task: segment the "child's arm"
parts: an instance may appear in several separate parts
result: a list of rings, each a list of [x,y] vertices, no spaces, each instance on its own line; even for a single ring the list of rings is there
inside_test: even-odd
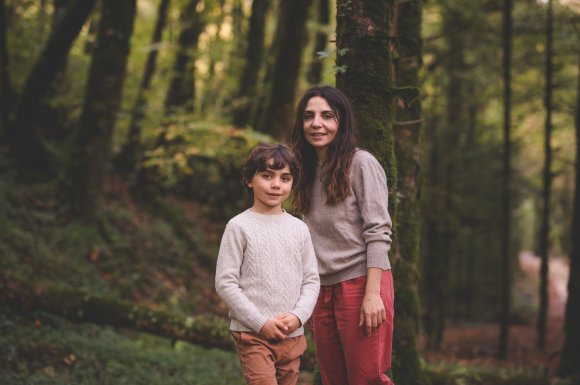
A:
[[[230,312],[230,316],[250,328],[256,333],[259,333],[269,318],[261,313],[257,306],[248,299],[239,284],[240,276],[240,270],[244,256],[245,238],[241,230],[236,225],[228,224],[222,237],[216,267],[216,272],[215,285],[217,293],[227,306]]]
[[[316,303],[320,287],[320,281],[318,271],[316,258],[309,231],[306,227],[305,236],[302,251],[302,284],[300,296],[294,308],[290,312],[281,314],[276,318],[285,320],[285,324],[289,327],[289,334],[304,324],[310,317]],[[298,325],[292,320],[292,316],[297,319]]]

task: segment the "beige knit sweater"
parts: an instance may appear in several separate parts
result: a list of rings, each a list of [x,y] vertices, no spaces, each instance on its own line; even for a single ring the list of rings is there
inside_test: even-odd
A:
[[[230,330],[259,332],[267,320],[285,312],[290,312],[297,316],[303,325],[309,318],[316,302],[320,285],[316,260],[308,228],[302,221],[285,212],[280,215],[266,215],[247,210],[229,220],[222,238],[216,268],[215,286],[218,294],[229,308],[231,321]],[[303,334],[305,330],[301,327],[288,336],[293,337]]]

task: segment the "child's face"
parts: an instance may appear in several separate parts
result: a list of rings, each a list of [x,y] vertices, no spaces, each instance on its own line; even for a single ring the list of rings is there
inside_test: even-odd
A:
[[[287,164],[285,167],[279,170],[274,170],[269,168],[264,171],[260,171],[256,173],[250,182],[248,182],[248,187],[253,189],[254,200],[253,211],[265,214],[278,214],[282,212],[282,204],[288,197],[291,191],[293,182],[293,177]],[[271,158],[266,164],[271,164]]]

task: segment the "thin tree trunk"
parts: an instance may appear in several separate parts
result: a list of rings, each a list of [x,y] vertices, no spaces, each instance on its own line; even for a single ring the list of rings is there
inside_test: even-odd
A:
[[[419,194],[421,181],[420,170],[421,125],[421,99],[417,97],[410,105],[405,105],[399,101],[396,111],[397,120],[394,124],[395,150],[398,168],[398,191],[399,201],[396,220],[399,237],[394,244],[392,261],[397,280],[395,295],[398,299],[395,303],[396,327],[397,331],[394,335],[393,348],[397,357],[393,364],[393,371],[396,375],[397,382],[403,384],[426,384],[427,380],[422,369],[418,348],[418,337],[421,330],[419,297],[418,292],[421,227]],[[391,34],[398,37],[397,42],[394,46],[397,54],[394,63],[394,76],[397,87],[409,86],[419,87],[419,72],[422,65],[421,25],[422,15],[421,0],[402,1],[398,0]]]
[[[578,62],[578,77],[575,122],[576,144],[575,187],[572,221],[570,263],[568,287],[568,297],[566,306],[565,323],[565,339],[561,358],[560,373],[563,375],[573,377],[580,380],[580,328],[577,326],[580,325],[580,51],[579,49]]]
[[[306,43],[306,21],[310,0],[282,0],[281,9],[282,16],[278,28],[275,45],[276,49],[276,61],[274,67],[271,87],[268,93],[268,103],[256,129],[270,134],[275,137],[282,140],[289,137],[292,127],[294,115],[294,107],[296,88],[298,83],[303,51]]]
[[[540,300],[538,311],[537,328],[537,347],[542,350],[545,348],[546,326],[548,306],[548,288],[549,238],[550,226],[549,222],[550,214],[550,195],[552,177],[551,166],[552,159],[551,138],[552,125],[551,121],[552,107],[552,78],[553,24],[553,0],[549,0],[547,7],[546,38],[546,63],[545,108],[546,112],[545,129],[545,140],[544,145],[545,157],[543,177],[543,206],[541,222],[540,241],[540,246],[539,251],[541,259],[539,296]]]
[[[252,108],[252,102],[257,96],[256,88],[260,69],[264,54],[265,20],[270,0],[254,0],[252,3],[252,13],[250,19],[250,24],[247,38],[248,42],[246,54],[246,62],[243,73],[241,78],[240,87],[234,109],[233,120],[233,124],[238,127],[244,127],[248,125],[250,121],[250,115]]]
[[[7,43],[7,17],[6,13],[5,0],[0,0],[0,136],[7,132],[10,120],[10,115],[12,111],[13,90],[12,88],[9,70],[9,61]]]
[[[326,30],[330,21],[330,13],[329,0],[318,0],[318,30],[316,34],[315,50],[314,51],[315,55],[311,62],[309,70],[307,75],[307,79],[310,84],[319,84],[322,80],[323,62],[315,53],[325,51],[327,46],[328,34]]]
[[[117,114],[120,108],[122,92],[136,7],[136,0],[103,0],[101,17],[96,45],[92,59],[80,126],[74,137],[72,153],[63,187],[65,191],[64,197],[69,198],[66,202],[73,213],[77,213],[87,219],[94,219],[109,166],[112,136]]]
[[[173,74],[167,94],[165,102],[166,113],[170,113],[176,109],[183,109],[188,112],[194,112],[195,92],[195,56],[193,53],[197,48],[199,36],[203,30],[203,23],[201,17],[196,10],[199,0],[190,0],[182,11],[180,19],[181,31],[178,40],[178,49],[173,69]]]
[[[140,160],[142,156],[141,139],[141,124],[144,118],[147,107],[147,94],[156,69],[156,63],[159,51],[157,48],[161,41],[164,28],[166,24],[170,0],[161,0],[158,8],[157,19],[151,41],[151,50],[148,55],[136,100],[132,110],[130,126],[127,141],[123,149],[119,158],[120,168],[128,172],[132,172],[138,168]]]
[[[38,120],[37,112],[40,108],[45,97],[50,90],[50,87],[62,66],[73,43],[91,12],[97,0],[77,0],[69,6],[61,21],[51,34],[39,58],[30,73],[26,82],[21,96],[17,103],[13,122],[10,126],[10,137],[14,153],[23,167],[29,170],[47,171],[51,158],[44,146],[37,132]]]
[[[510,227],[511,209],[511,139],[510,135],[511,127],[511,67],[512,11],[512,0],[504,0],[503,19],[503,75],[504,91],[503,144],[504,148],[503,155],[502,194],[501,243],[501,250],[502,257],[500,295],[501,300],[499,346],[499,356],[503,358],[507,358],[508,347],[511,301],[511,266],[510,243],[511,225]]]

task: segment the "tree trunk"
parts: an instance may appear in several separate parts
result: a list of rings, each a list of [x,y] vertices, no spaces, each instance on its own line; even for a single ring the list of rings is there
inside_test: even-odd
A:
[[[565,323],[565,339],[561,358],[560,373],[563,375],[573,377],[580,380],[580,328],[577,327],[580,325],[580,51],[579,49],[578,64],[578,77],[576,107],[575,122],[576,144],[575,187],[572,221],[570,264],[568,287],[568,297],[566,306]]]
[[[73,213],[77,213],[87,219],[94,218],[108,169],[112,135],[116,119],[121,103],[122,87],[124,82],[136,7],[136,0],[103,0],[101,17],[96,46],[92,58],[80,126],[74,137],[72,153],[63,187],[66,193],[67,203]]]
[[[507,357],[508,347],[511,301],[511,266],[510,243],[511,225],[510,227],[511,209],[511,140],[510,136],[511,124],[511,72],[512,0],[504,0],[503,19],[503,75],[504,91],[503,100],[504,106],[503,129],[503,168],[501,228],[501,275],[500,296],[501,300],[500,319],[499,350],[499,355],[502,359]]]
[[[545,154],[543,178],[543,205],[541,221],[540,241],[539,252],[541,258],[539,295],[540,301],[538,310],[537,329],[537,347],[542,350],[545,348],[546,324],[548,305],[548,274],[549,252],[549,238],[550,226],[549,222],[550,214],[550,193],[552,177],[551,166],[552,159],[551,138],[552,125],[551,121],[552,107],[552,75],[553,17],[553,0],[549,0],[547,7],[546,38],[546,64],[545,107],[546,111],[544,148]]]
[[[203,97],[201,101],[201,116],[207,116],[210,107],[219,108],[221,104],[221,85],[223,81],[221,73],[216,72],[216,67],[219,62],[227,61],[221,36],[222,28],[226,14],[225,5],[225,0],[219,0],[216,5],[219,10],[217,15],[213,17],[212,23],[216,25],[216,29],[213,38],[208,36],[208,45],[215,47],[205,54],[209,57],[208,70],[202,89]]]
[[[4,0],[0,0],[0,136],[4,135],[8,129],[8,127],[10,120],[10,115],[12,111],[13,90],[11,84],[9,69],[9,61],[7,45],[7,20],[6,9]]]
[[[336,64],[339,69],[336,76],[336,85],[351,101],[358,129],[360,145],[374,154],[386,172],[389,188],[389,211],[393,220],[394,233],[398,235],[397,222],[397,195],[398,187],[397,166],[395,156],[395,139],[393,133],[394,112],[393,107],[393,94],[394,84],[392,70],[392,61],[389,44],[389,36],[394,9],[394,0],[386,0],[370,2],[363,0],[337,0],[337,10],[336,43],[338,55]],[[393,356],[397,362],[392,365],[395,367],[402,367],[398,360],[398,352],[394,352]],[[396,286],[404,283],[396,280]]]
[[[180,17],[181,31],[178,40],[178,49],[173,69],[173,74],[165,101],[166,114],[178,109],[183,109],[188,112],[194,112],[195,92],[195,56],[193,53],[197,48],[199,37],[204,28],[201,15],[196,12],[197,5],[200,0],[189,0],[182,12]]]
[[[44,172],[48,171],[50,157],[37,132],[38,120],[37,112],[41,107],[43,101],[61,68],[73,43],[92,10],[96,0],[77,0],[69,6],[61,21],[51,34],[40,56],[28,77],[21,96],[17,103],[14,115],[14,120],[10,126],[9,135],[13,151],[22,166],[28,170]]]
[[[138,168],[142,156],[141,139],[141,124],[144,118],[147,107],[147,95],[156,67],[157,56],[159,52],[157,48],[161,40],[163,31],[166,24],[168,11],[170,0],[161,0],[158,8],[157,19],[151,41],[151,50],[147,58],[143,75],[139,88],[136,100],[132,110],[130,126],[127,141],[119,157],[119,167],[123,170],[130,173],[134,171]]]
[[[421,330],[419,297],[418,293],[420,244],[421,234],[419,190],[421,182],[419,153],[421,153],[421,103],[418,96],[411,104],[404,104],[398,100],[396,112],[397,120],[394,124],[395,150],[398,168],[397,190],[399,198],[396,222],[398,235],[392,254],[393,268],[396,272],[397,282],[395,293],[396,332],[394,336],[393,347],[397,357],[393,364],[393,371],[396,375],[396,382],[402,384],[426,384],[427,380],[422,369],[418,347],[418,335]],[[422,63],[422,43],[421,32],[422,6],[420,0],[403,1],[399,0],[397,4],[392,35],[398,37],[394,49],[397,54],[394,63],[394,76],[397,87],[409,86],[419,87],[419,73]]]
[[[281,15],[276,36],[276,61],[274,65],[271,87],[268,93],[268,102],[256,130],[265,132],[281,140],[287,139],[290,135],[294,119],[295,109],[294,103],[296,88],[298,83],[303,51],[307,40],[306,31],[306,21],[310,0],[282,0],[281,7]]]
[[[265,22],[267,10],[271,1],[265,0],[254,0],[252,3],[252,13],[250,19],[250,24],[247,38],[248,42],[246,54],[246,62],[243,73],[241,78],[240,87],[234,109],[233,118],[233,124],[238,127],[244,127],[248,125],[250,121],[250,114],[252,107],[252,101],[257,96],[256,89],[258,81],[258,77],[264,53]]]
[[[312,60],[310,66],[307,76],[307,79],[310,84],[318,84],[322,81],[323,61],[317,57],[316,53],[321,52],[326,50],[328,36],[327,29],[330,21],[329,6],[329,0],[318,0],[318,30],[316,34],[316,39],[314,52],[315,54]]]

